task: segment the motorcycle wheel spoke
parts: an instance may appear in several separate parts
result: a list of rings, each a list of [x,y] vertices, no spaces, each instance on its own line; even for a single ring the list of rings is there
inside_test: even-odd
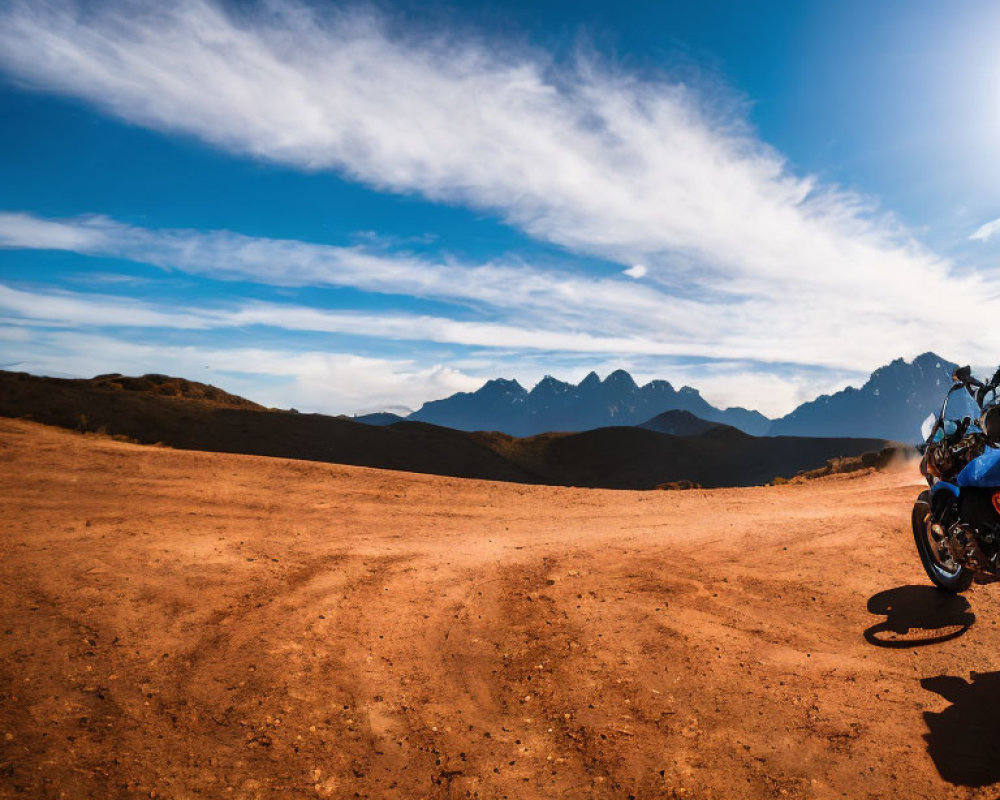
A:
[[[944,540],[939,541],[931,530],[929,519],[926,524],[926,536],[935,560],[942,571],[948,574],[954,574],[959,570],[959,566],[955,561],[951,555]]]

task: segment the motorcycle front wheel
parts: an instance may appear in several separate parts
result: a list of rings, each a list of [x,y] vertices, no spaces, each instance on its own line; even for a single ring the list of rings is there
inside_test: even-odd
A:
[[[969,588],[973,579],[971,571],[956,563],[948,551],[943,540],[939,540],[931,530],[930,507],[930,491],[923,491],[914,504],[911,517],[914,539],[925,571],[934,584],[941,589],[953,593],[960,593]]]

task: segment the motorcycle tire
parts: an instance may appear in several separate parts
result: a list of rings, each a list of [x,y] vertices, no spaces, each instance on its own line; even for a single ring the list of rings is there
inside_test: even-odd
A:
[[[972,583],[973,575],[971,571],[962,566],[943,563],[930,541],[930,534],[927,521],[930,511],[930,491],[924,491],[918,497],[914,504],[911,517],[914,538],[921,561],[927,575],[938,588],[951,593],[960,593],[966,591]]]

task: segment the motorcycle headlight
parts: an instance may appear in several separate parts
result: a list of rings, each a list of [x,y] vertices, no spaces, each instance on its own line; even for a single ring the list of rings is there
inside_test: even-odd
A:
[[[981,416],[979,425],[989,443],[995,445],[1000,444],[1000,405],[988,408]]]

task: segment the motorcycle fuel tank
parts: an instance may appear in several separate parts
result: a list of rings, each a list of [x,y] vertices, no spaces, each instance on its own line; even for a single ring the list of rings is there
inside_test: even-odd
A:
[[[956,479],[957,484],[962,487],[991,488],[1000,487],[1000,449],[989,447],[980,457],[967,464],[958,475]]]

